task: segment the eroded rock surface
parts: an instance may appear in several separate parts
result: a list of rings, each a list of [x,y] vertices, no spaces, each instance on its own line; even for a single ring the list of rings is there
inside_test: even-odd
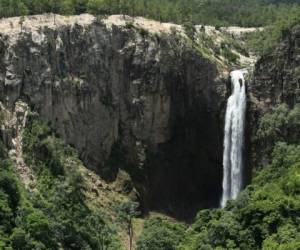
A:
[[[261,167],[269,162],[270,158],[270,148],[272,148],[272,143],[268,142],[260,143],[254,139],[257,128],[259,118],[267,111],[282,103],[286,103],[291,107],[293,107],[300,95],[300,26],[296,26],[291,30],[286,32],[282,40],[272,52],[262,57],[256,64],[252,82],[249,85],[249,101],[250,105],[248,115],[249,155],[249,164],[253,167]]]
[[[29,17],[21,24],[16,17],[0,22],[0,100],[7,108],[13,110],[16,102],[20,99],[38,112],[44,121],[51,123],[56,132],[78,150],[81,158],[89,168],[108,178],[115,178],[119,168],[125,169],[134,181],[140,199],[145,208],[163,209],[175,214],[194,212],[199,208],[217,205],[221,191],[222,165],[222,144],[223,122],[222,114],[226,99],[226,84],[220,77],[219,71],[214,63],[202,57],[186,40],[180,27],[156,23],[154,31],[148,32],[146,28],[152,24],[136,27],[126,22],[116,23],[110,18],[100,21],[87,14],[71,18],[50,15]],[[172,204],[182,204],[175,208]],[[177,36],[173,26],[178,30]]]

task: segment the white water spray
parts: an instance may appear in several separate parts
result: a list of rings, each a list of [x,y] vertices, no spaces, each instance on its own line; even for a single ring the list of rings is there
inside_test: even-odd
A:
[[[223,164],[223,190],[221,202],[221,207],[225,207],[226,203],[229,199],[235,199],[242,188],[243,170],[243,159],[244,137],[245,122],[246,100],[246,91],[244,75],[248,71],[244,70],[238,70],[230,72],[233,91],[227,102],[226,114],[225,118],[224,141]]]

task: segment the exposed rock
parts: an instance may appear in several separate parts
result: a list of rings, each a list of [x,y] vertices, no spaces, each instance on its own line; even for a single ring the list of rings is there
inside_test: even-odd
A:
[[[300,94],[300,26],[296,26],[291,30],[286,32],[283,39],[271,53],[263,57],[257,62],[254,73],[253,80],[249,86],[248,92],[249,90],[250,109],[248,113],[248,119],[249,123],[248,127],[249,131],[249,164],[253,167],[260,167],[267,164],[270,159],[268,144],[266,141],[263,146],[254,140],[259,118],[267,111],[271,108],[282,103],[286,103],[292,108]]]
[[[246,27],[228,26],[230,27],[222,27],[221,26],[220,31],[225,32],[231,35],[233,38],[241,40],[244,40],[246,36],[250,33],[263,30],[263,28],[250,27],[244,28]]]
[[[258,101],[263,109],[268,108],[280,103],[284,102],[290,105],[293,105],[300,94],[300,26],[296,26],[291,32],[285,34],[285,37],[272,53],[263,57],[257,62],[254,74],[254,80],[249,89],[253,95],[254,101]]]
[[[178,215],[182,210],[186,216],[200,208],[217,205],[221,191],[222,159],[223,110],[226,99],[226,85],[216,65],[208,59],[204,58],[188,43],[183,35],[175,35],[171,28],[175,26],[155,23],[155,28],[159,33],[145,32],[138,28],[127,27],[126,22],[116,23],[110,18],[100,21],[89,15],[66,17],[46,15],[26,18],[22,27],[16,27],[17,19],[13,18],[0,22],[0,98],[7,108],[12,110],[19,99],[25,102],[34,110],[38,112],[44,121],[50,122],[60,136],[80,152],[80,157],[88,167],[107,177],[115,178],[119,168],[126,169],[134,182],[145,208],[163,209]],[[139,26],[150,29],[151,24],[139,22]],[[175,208],[172,204],[182,204]],[[13,22],[13,26],[5,24]]]
[[[31,169],[27,165],[24,160],[23,155],[23,132],[26,125],[27,117],[29,108],[27,104],[21,101],[17,101],[13,108],[13,112],[9,112],[0,102],[0,112],[6,115],[2,122],[1,130],[0,131],[2,136],[10,147],[10,151],[8,153],[9,157],[12,161],[16,171],[21,181],[25,186],[25,187],[30,189],[34,189],[35,183],[35,177]]]

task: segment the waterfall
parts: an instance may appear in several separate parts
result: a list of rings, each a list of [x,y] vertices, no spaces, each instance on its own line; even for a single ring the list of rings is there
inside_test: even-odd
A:
[[[244,75],[248,71],[244,70],[237,70],[230,73],[232,85],[232,93],[227,102],[226,113],[225,118],[224,141],[223,164],[223,190],[221,202],[221,207],[225,207],[226,203],[229,199],[235,199],[242,188],[243,170],[243,159],[244,137],[245,120],[246,102],[246,91]]]

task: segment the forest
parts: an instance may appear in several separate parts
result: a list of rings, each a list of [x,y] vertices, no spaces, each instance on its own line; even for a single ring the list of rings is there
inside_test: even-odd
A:
[[[266,0],[166,0],[0,0],[0,17],[5,17],[27,15],[31,15],[43,13],[54,13],[68,15],[79,14],[88,12],[97,15],[125,14],[132,16],[141,16],[165,22],[204,24],[218,26],[225,26],[232,25],[250,27],[257,27],[271,24],[280,19],[284,19],[297,12],[299,13],[299,1],[285,0],[280,1]]]

